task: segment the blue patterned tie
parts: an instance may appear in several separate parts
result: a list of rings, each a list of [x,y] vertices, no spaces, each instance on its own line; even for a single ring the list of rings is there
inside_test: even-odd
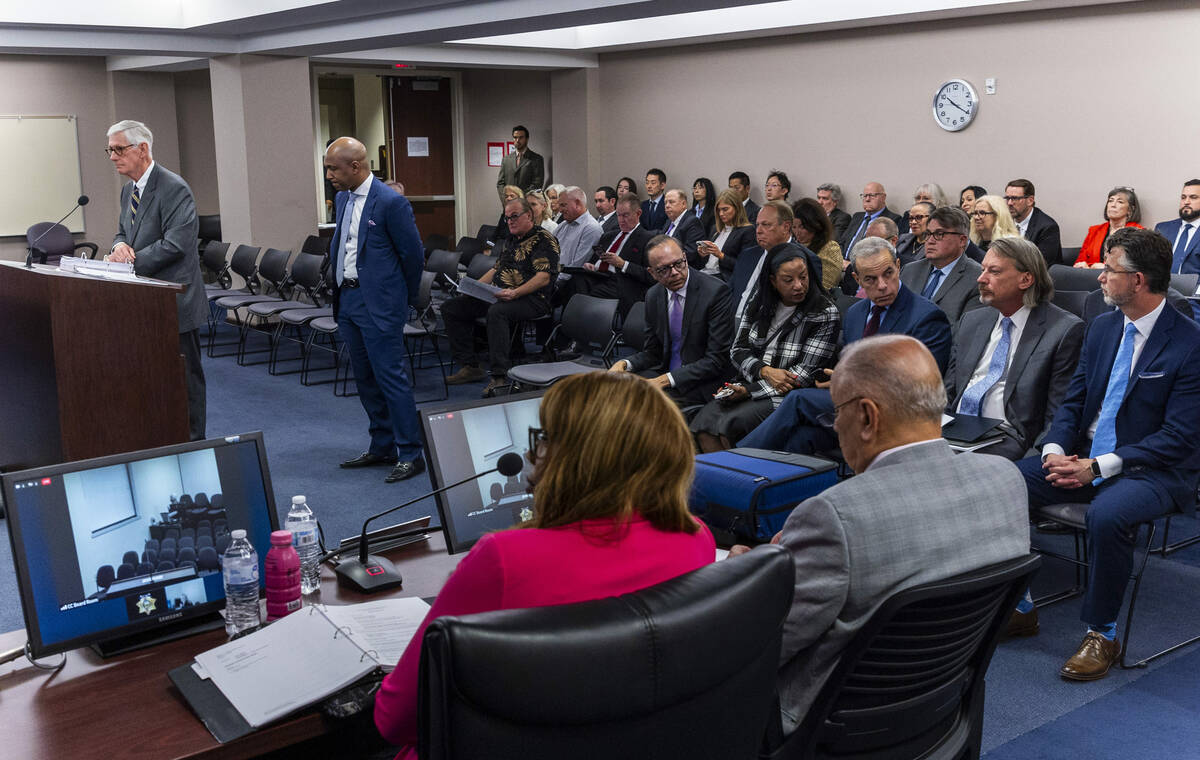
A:
[[[1186,258],[1186,253],[1192,228],[1192,224],[1188,223],[1183,227],[1181,231],[1173,253],[1173,273],[1180,273],[1182,265]]]
[[[140,203],[140,194],[137,185],[135,184],[132,191],[131,200],[131,221],[136,220],[137,215]]]
[[[1113,452],[1117,446],[1115,424],[1116,416],[1124,397],[1130,375],[1134,345],[1134,337],[1137,333],[1136,327],[1131,323],[1126,326],[1123,339],[1119,347],[1111,370],[1105,395],[1103,400],[1089,457],[1095,459],[1098,455]],[[1093,485],[1098,484],[1102,479],[1098,478],[1093,481]]]
[[[925,299],[932,299],[937,290],[943,274],[941,269],[933,269],[921,294]]]
[[[959,406],[959,412],[966,415],[978,416],[980,412],[982,399],[994,386],[1004,374],[1011,345],[1011,330],[1013,323],[1009,317],[1003,317],[1001,321],[1002,334],[991,357],[986,375],[979,381],[968,387],[964,393]]]
[[[337,258],[336,265],[335,278],[338,285],[341,286],[344,278],[344,265],[348,232],[355,200],[355,195],[351,192],[348,200],[344,207],[342,218],[339,225]]]

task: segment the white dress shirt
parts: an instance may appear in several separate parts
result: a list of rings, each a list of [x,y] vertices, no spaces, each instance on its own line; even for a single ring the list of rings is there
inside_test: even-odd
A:
[[[1010,332],[1010,344],[1005,367],[1000,378],[987,392],[981,401],[979,414],[983,417],[1008,421],[1005,415],[1004,395],[1008,371],[1031,312],[1029,307],[1024,305],[1011,315],[1012,325]],[[991,361],[1003,333],[1002,326],[1003,314],[997,311],[995,323],[983,352],[965,388],[970,388],[984,379],[988,373]],[[957,411],[961,411],[961,401]]]
[[[366,179],[356,188],[352,191],[343,214],[343,220],[348,219],[348,227],[344,228],[343,233],[346,239],[343,267],[343,279],[358,279],[357,265],[358,234],[362,211],[374,177],[369,172]]]
[[[942,276],[939,281],[934,291],[930,296],[930,299],[934,298],[947,281],[949,276],[959,261],[965,256],[965,252],[951,262],[943,267],[931,267],[929,275],[930,277],[935,270],[942,272]],[[926,284],[922,283],[922,292]]]

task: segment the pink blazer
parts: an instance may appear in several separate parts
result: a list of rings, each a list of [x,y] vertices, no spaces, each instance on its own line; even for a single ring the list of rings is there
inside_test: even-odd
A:
[[[397,758],[416,758],[417,721],[416,716],[418,669],[422,637],[430,621],[442,615],[460,615],[494,610],[563,604],[614,596],[646,588],[715,561],[715,540],[703,524],[695,534],[660,531],[638,516],[622,529],[612,520],[590,520],[556,529],[512,529],[483,536],[451,575],[396,667],[385,679],[376,697],[374,720],[382,736],[392,743],[404,746]]]

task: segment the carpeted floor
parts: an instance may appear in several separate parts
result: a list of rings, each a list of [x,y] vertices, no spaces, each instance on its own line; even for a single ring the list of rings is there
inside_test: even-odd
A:
[[[989,671],[984,740],[987,759],[1200,757],[1200,647],[1175,653],[1142,670],[1116,671],[1097,683],[1071,683],[1058,678],[1058,668],[1077,646],[1085,630],[1078,620],[1080,601],[1076,599],[1041,609],[1041,632],[1037,637],[1001,643]],[[367,419],[357,398],[335,398],[329,385],[302,387],[297,375],[269,376],[264,365],[239,368],[232,357],[204,359],[209,391],[209,436],[263,430],[276,500],[282,522],[292,495],[304,493],[323,526],[327,543],[358,533],[366,517],[431,489],[427,475],[394,485],[382,482],[388,468],[342,470],[337,464],[367,448]],[[1140,598],[1134,653],[1154,651],[1200,630],[1200,546],[1194,546],[1166,559],[1152,556]],[[24,625],[11,568],[0,575],[0,630],[13,630]],[[1071,573],[1061,564],[1048,559],[1035,585],[1036,594],[1071,582]],[[416,372],[418,400],[442,394],[441,380],[436,368]],[[427,513],[438,520],[433,500],[425,500],[379,522],[378,528]],[[6,522],[0,520],[0,569],[12,567]],[[450,403],[477,398],[482,384],[451,389]],[[1176,538],[1200,531],[1195,520],[1180,520],[1171,527]],[[1035,544],[1065,546],[1062,537],[1034,535]]]

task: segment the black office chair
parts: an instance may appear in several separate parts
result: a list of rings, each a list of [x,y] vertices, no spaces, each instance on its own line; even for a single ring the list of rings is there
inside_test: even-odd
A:
[[[1049,271],[1056,290],[1084,291],[1088,292],[1096,290],[1100,287],[1098,280],[1099,270],[1055,264],[1050,267]]]
[[[1056,289],[1052,299],[1053,304],[1081,318],[1084,318],[1086,302],[1092,291],[1080,291],[1062,290]]]
[[[130,550],[124,553],[122,559],[122,563],[133,565],[135,568],[139,561],[139,554],[135,551]]]
[[[782,626],[793,599],[794,573],[790,554],[777,546],[713,564],[639,592],[583,603],[438,618],[427,628],[422,647],[418,695],[418,751],[425,760],[500,758],[589,760],[625,757],[729,760],[754,756],[773,708]]]
[[[205,546],[200,548],[197,554],[197,563],[199,571],[207,571],[216,570],[220,568],[217,551],[211,546]]]
[[[135,564],[123,563],[119,565],[117,572],[117,580],[122,580],[136,576],[136,568]]]
[[[231,288],[232,282],[228,259],[227,260],[229,244],[218,240],[210,240],[204,246],[201,252],[202,273],[212,280],[205,285],[206,294],[215,291],[227,291]]]
[[[157,571],[161,572],[175,569],[175,562],[163,559],[160,559],[157,565]]]
[[[176,558],[176,563],[180,566],[188,562],[195,563],[197,556],[195,549],[191,547],[181,547]]]
[[[258,279],[263,285],[261,293],[230,295],[219,298],[214,302],[216,306],[232,313],[239,330],[236,352],[239,365],[244,365],[246,352],[245,347],[245,338],[248,327],[248,309],[254,304],[283,302],[287,299],[290,286],[290,272],[289,263],[292,255],[291,251],[269,248],[263,254],[257,270]],[[210,357],[229,355],[210,352]]]
[[[459,262],[465,266],[476,256],[484,252],[486,242],[476,237],[461,237],[455,247],[459,254]]]
[[[233,342],[226,341],[218,344],[215,340],[215,333],[220,323],[224,321],[225,307],[219,303],[221,299],[237,296],[257,295],[261,289],[261,284],[258,278],[258,259],[261,248],[247,245],[238,245],[230,259],[228,266],[224,271],[230,286],[222,288],[206,288],[206,297],[209,303],[207,353],[212,357],[216,345],[233,345]],[[232,274],[238,275],[245,282],[242,288],[232,289]]]
[[[497,261],[496,257],[482,253],[473,256],[467,266],[466,276],[472,279],[478,280],[494,267]]]
[[[144,546],[144,550],[152,550],[157,551],[160,547],[160,541],[154,538],[150,538],[145,540]]]
[[[1069,267],[1073,266],[1081,251],[1081,247],[1062,247],[1062,264]]]
[[[434,283],[435,291],[442,291],[439,295],[434,297],[434,301],[438,303],[455,294],[454,285],[459,279],[458,269],[461,254],[457,251],[435,250],[429,256],[423,270],[437,273]]]
[[[565,377],[608,368],[617,337],[613,328],[618,304],[617,299],[605,299],[577,293],[565,306],[562,322],[554,328],[547,343],[551,343],[560,330],[583,351],[578,358],[573,360],[520,365],[512,367],[506,375],[510,381],[534,387],[546,387]]]
[[[103,589],[107,589],[116,578],[116,573],[114,569],[111,565],[103,565],[97,570],[96,583],[98,588]]]
[[[450,248],[450,241],[448,237],[442,234],[434,233],[427,235],[423,243],[424,253],[427,259],[434,250],[445,250]]]
[[[135,571],[136,575],[147,575],[153,573],[155,565],[148,561],[142,561],[136,566]]]
[[[260,302],[250,305],[247,310],[247,318],[242,327],[239,346],[238,363],[244,366],[252,363],[245,360],[246,353],[261,353],[261,351],[248,352],[246,348],[249,334],[252,330],[268,337],[269,371],[274,375],[278,359],[278,348],[281,334],[286,324],[279,319],[281,312],[298,309],[320,309],[319,292],[325,283],[322,273],[324,257],[316,254],[299,253],[292,263],[288,282],[284,285],[286,300]],[[296,342],[302,344],[298,335]]]
[[[68,228],[62,224],[49,222],[41,222],[28,227],[26,235],[27,245],[32,248],[32,260],[37,263],[57,265],[62,256],[77,256],[80,249],[84,250],[83,258],[95,259],[98,248],[96,244],[88,242],[75,243]]]
[[[158,550],[147,548],[142,552],[141,561],[153,565],[157,563],[158,559]]]
[[[198,224],[197,233],[198,242],[205,243],[212,241],[218,241],[222,238],[220,213],[211,215],[198,215],[197,219]]]
[[[164,562],[171,562],[173,566],[177,556],[177,551],[175,545],[174,544],[167,546],[165,544],[159,552],[158,559],[160,564]]]
[[[1035,555],[1029,555],[899,592],[886,601],[852,640],[801,723],[781,747],[760,756],[774,760],[833,758],[844,760],[979,757],[986,674],[990,660],[1015,605],[1042,561]]]
[[[231,537],[229,533],[222,533],[216,536],[214,547],[219,555],[223,555],[228,546],[231,541]]]

